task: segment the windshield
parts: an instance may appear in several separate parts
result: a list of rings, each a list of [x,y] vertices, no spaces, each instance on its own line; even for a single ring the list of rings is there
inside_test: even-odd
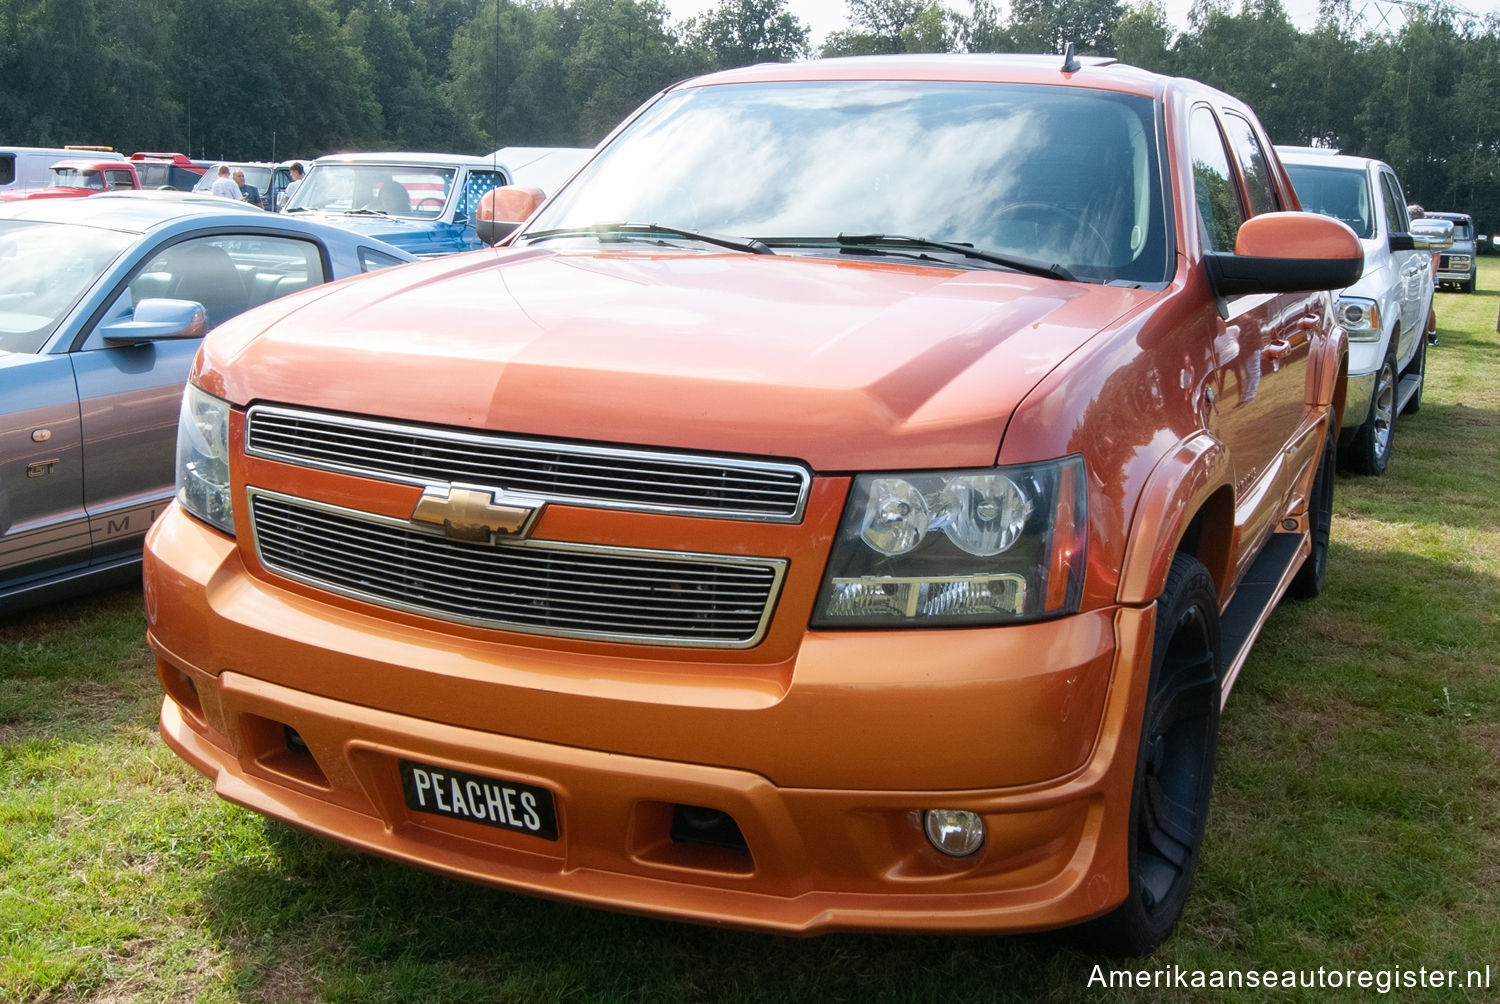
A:
[[[230,164],[232,170],[242,170],[245,176],[245,183],[262,192],[267,190],[271,179],[272,169],[264,166],[247,166]],[[195,184],[192,191],[203,192],[209,192],[217,178],[216,168],[208,170]]]
[[[392,164],[366,165],[314,164],[287,205],[286,210],[318,210],[330,212],[378,213],[392,216],[419,219],[432,219],[440,216],[453,185],[456,172],[453,168]]]
[[[1166,227],[1159,182],[1155,120],[1149,99],[1079,88],[964,82],[818,81],[713,85],[670,93],[643,113],[542,210],[517,241],[572,239],[567,231],[609,223],[642,223],[762,241],[779,253],[843,254],[900,253],[888,240],[871,249],[859,236],[906,236],[963,245],[994,254],[1059,265],[1083,280],[1154,282],[1166,279]],[[956,267],[996,267],[989,263],[928,248],[923,253]],[[577,241],[608,239],[600,233]]]
[[[1360,238],[1372,238],[1375,234],[1372,197],[1365,169],[1285,163],[1285,167],[1303,209],[1339,220],[1350,226]]]
[[[53,167],[49,187],[66,187],[91,189],[103,191],[105,187],[103,176],[97,170],[68,167]]]
[[[39,351],[71,309],[117,257],[132,243],[133,235],[81,226],[0,220],[0,350],[28,353]]]

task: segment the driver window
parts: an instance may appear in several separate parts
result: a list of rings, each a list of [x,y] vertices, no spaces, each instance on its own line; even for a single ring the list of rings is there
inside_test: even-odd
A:
[[[206,311],[209,330],[254,306],[327,281],[322,255],[317,244],[306,240],[246,234],[223,234],[171,244],[149,255],[110,304],[81,347],[86,350],[108,347],[100,330],[112,321],[130,320],[139,301],[149,298],[181,299],[200,303]]]

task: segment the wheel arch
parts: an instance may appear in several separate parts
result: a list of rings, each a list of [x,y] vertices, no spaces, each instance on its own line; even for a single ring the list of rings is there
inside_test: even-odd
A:
[[[1153,602],[1165,587],[1174,557],[1180,552],[1193,555],[1207,568],[1221,597],[1225,593],[1232,573],[1232,543],[1234,532],[1234,501],[1232,475],[1226,448],[1206,431],[1185,441],[1160,461],[1147,480],[1132,525],[1120,577],[1117,599],[1123,604],[1138,605]]]

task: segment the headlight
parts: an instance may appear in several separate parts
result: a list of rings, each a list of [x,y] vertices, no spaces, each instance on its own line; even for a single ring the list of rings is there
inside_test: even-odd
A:
[[[1082,458],[1071,457],[1055,462],[978,470],[867,475],[855,478],[812,620],[815,627],[858,626],[923,626],[1005,623],[1076,612],[1082,589],[1086,532],[1086,498]]]
[[[1336,312],[1338,321],[1345,330],[1349,339],[1353,341],[1376,341],[1380,338],[1381,324],[1378,304],[1373,300],[1365,298],[1348,296],[1338,298]]]
[[[230,535],[234,533],[232,497],[230,491],[228,442],[229,404],[189,384],[185,389],[179,419],[176,455],[176,484],[178,500],[189,513]]]

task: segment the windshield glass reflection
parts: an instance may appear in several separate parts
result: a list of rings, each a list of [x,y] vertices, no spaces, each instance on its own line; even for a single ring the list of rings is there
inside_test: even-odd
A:
[[[645,112],[539,214],[527,233],[619,222],[653,223],[772,242],[778,251],[799,239],[834,239],[840,234],[896,234],[971,245],[983,250],[1063,265],[1084,279],[1153,282],[1165,279],[1167,239],[1159,185],[1155,124],[1149,99],[1085,89],[978,83],[817,81],[714,85],[671,93]],[[812,253],[839,253],[825,246]]]
[[[69,225],[4,221],[0,223],[0,350],[25,353],[38,352],[76,303],[129,244],[133,236],[114,231]]]

